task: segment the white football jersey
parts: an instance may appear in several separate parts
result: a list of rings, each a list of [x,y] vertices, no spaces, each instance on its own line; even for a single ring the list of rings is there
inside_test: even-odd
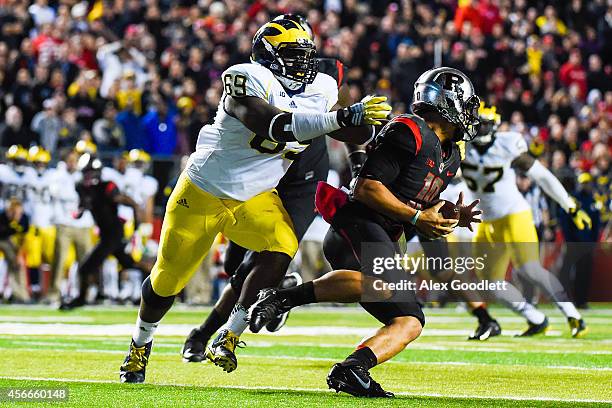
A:
[[[52,225],[53,213],[53,205],[50,188],[54,175],[55,169],[48,168],[41,173],[36,171],[31,175],[28,181],[28,200],[31,206],[32,211],[31,218],[31,224],[40,227],[47,227]]]
[[[512,161],[520,155],[528,150],[526,142],[522,135],[516,132],[497,132],[493,144],[481,155],[474,144],[467,143],[466,157],[461,166],[463,178],[472,192],[473,198],[481,200],[479,207],[483,212],[482,219],[486,221],[498,219],[508,215],[530,209],[529,205],[518,189],[516,182],[516,175],[514,170],[511,166]]]
[[[28,196],[27,192],[29,182],[36,174],[35,170],[30,167],[24,166],[22,171],[18,172],[11,166],[7,164],[0,164],[0,210],[4,208],[9,198],[16,198],[20,200],[27,215],[31,215],[32,208],[28,200]]]
[[[153,177],[145,174],[139,169],[131,167],[126,170],[126,171],[122,178],[122,185],[118,186],[121,192],[132,198],[143,210],[148,199],[156,194],[158,189],[158,181]],[[133,220],[133,208],[122,205],[119,208],[119,217],[125,220]]]
[[[338,97],[337,81],[325,73],[318,73],[313,83],[306,85],[304,91],[291,96],[268,69],[255,63],[233,65],[222,74],[224,90],[213,124],[204,126],[200,131],[195,152],[191,155],[186,170],[188,176],[200,188],[220,198],[229,198],[245,201],[257,194],[274,189],[292,162],[292,156],[304,150],[308,146],[297,142],[281,143],[272,142],[261,135],[254,134],[238,120],[225,112],[223,104],[226,96],[255,96],[286,112],[305,112],[322,113],[327,112],[336,104]]]
[[[94,225],[93,217],[87,209],[80,218],[74,218],[74,214],[79,210],[80,200],[79,196],[76,190],[76,185],[81,179],[83,175],[79,172],[69,173],[64,162],[59,162],[56,169],[52,175],[49,186],[53,204],[53,223],[57,225],[62,225],[80,228],[88,228]]]

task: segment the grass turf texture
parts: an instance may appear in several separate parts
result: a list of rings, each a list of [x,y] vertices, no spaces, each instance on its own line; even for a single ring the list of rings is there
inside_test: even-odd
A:
[[[156,336],[145,385],[118,384],[118,370],[129,342],[129,335],[136,313],[134,308],[88,308],[70,313],[62,313],[40,307],[18,307],[2,306],[0,310],[0,387],[41,387],[68,386],[71,398],[60,406],[250,406],[290,405],[294,407],[331,406],[361,406],[365,401],[327,391],[325,376],[334,362],[342,360],[360,340],[361,336],[342,328],[361,329],[376,328],[379,324],[359,308],[300,309],[293,312],[286,330],[278,335],[243,335],[249,347],[238,350],[239,368],[229,375],[209,364],[185,364],[179,359],[183,336]],[[427,324],[422,337],[392,361],[372,369],[372,375],[384,388],[399,394],[394,400],[367,401],[369,406],[436,406],[451,407],[474,406],[611,406],[612,397],[612,310],[609,305],[602,305],[584,313],[591,331],[586,339],[571,339],[565,319],[555,310],[543,306],[551,320],[552,334],[529,339],[519,339],[504,335],[482,343],[465,341],[465,337],[475,327],[475,318],[450,308],[426,310]],[[161,324],[187,335],[190,327],[199,324],[209,309],[175,307]],[[493,309],[506,334],[524,329],[524,322],[506,310]],[[84,334],[87,329],[100,329],[100,325],[112,335]],[[43,329],[56,334],[37,335]],[[45,406],[28,402],[28,406]]]

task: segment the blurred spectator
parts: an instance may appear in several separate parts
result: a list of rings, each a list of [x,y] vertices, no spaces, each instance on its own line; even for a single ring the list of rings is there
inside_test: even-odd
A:
[[[94,141],[100,150],[120,150],[124,148],[125,144],[125,137],[123,127],[116,121],[117,114],[117,110],[112,102],[108,102],[105,106],[102,118],[96,120],[93,125],[92,133]]]
[[[37,139],[34,134],[24,123],[23,117],[20,109],[16,106],[10,106],[5,113],[4,123],[0,123],[0,145],[3,147],[9,147],[12,145],[19,145],[28,146]]]
[[[58,141],[60,130],[62,126],[62,122],[59,116],[59,112],[61,109],[60,101],[50,98],[43,101],[43,110],[34,116],[31,126],[32,130],[38,134],[39,144],[52,154],[54,154]]]
[[[152,98],[152,105],[148,112],[142,117],[142,127],[147,137],[148,145],[146,150],[152,154],[157,155],[172,155],[175,151],[177,144],[177,130],[175,120],[177,112],[173,105],[169,107],[160,94],[155,94]]]

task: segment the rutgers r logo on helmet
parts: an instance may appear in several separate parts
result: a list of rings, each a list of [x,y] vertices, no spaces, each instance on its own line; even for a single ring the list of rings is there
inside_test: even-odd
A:
[[[472,83],[466,75],[457,69],[446,67],[441,67],[426,71],[416,80],[412,108],[415,113],[434,110],[451,123],[458,126],[459,131],[456,139],[470,141],[477,135],[479,126],[478,109],[481,101],[476,94]]]

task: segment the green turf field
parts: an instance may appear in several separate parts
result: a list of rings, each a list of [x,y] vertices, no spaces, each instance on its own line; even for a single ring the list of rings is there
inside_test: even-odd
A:
[[[343,359],[361,339],[378,324],[359,308],[304,308],[294,311],[287,326],[277,334],[243,335],[248,347],[238,351],[238,370],[229,374],[210,364],[182,363],[180,354],[183,338],[208,313],[206,308],[175,307],[164,320],[158,332],[147,372],[147,385],[118,384],[118,370],[128,346],[136,311],[128,307],[93,308],[67,313],[62,313],[41,307],[20,307],[0,306],[0,387],[44,387],[67,386],[69,390],[68,402],[45,404],[51,406],[155,407],[159,406],[276,407],[363,406],[365,401],[343,394],[336,394],[326,389],[325,376],[333,363]],[[511,336],[525,327],[522,320],[504,309],[493,309],[504,330],[504,335],[482,343],[469,342],[464,339],[474,328],[475,320],[466,313],[453,308],[426,310],[428,322],[422,336],[395,359],[372,370],[373,377],[387,389],[398,394],[394,400],[367,401],[368,406],[452,407],[475,406],[483,407],[554,406],[612,406],[612,305],[601,305],[584,313],[591,331],[585,339],[570,339],[567,323],[558,311],[545,307],[551,321],[551,329],[546,336],[529,339],[516,339]],[[46,406],[44,404],[23,403],[19,406]]]

